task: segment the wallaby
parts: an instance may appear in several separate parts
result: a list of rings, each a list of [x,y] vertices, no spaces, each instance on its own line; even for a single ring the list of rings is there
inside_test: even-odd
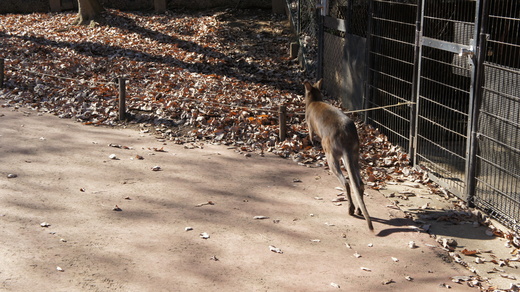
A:
[[[337,177],[342,187],[344,187],[348,199],[349,215],[360,215],[362,213],[368,224],[369,229],[373,231],[373,226],[365,205],[363,197],[364,188],[359,167],[359,139],[355,123],[339,109],[329,104],[323,102],[323,97],[320,91],[322,80],[320,80],[313,85],[308,82],[304,82],[305,90],[305,101],[306,107],[305,116],[308,127],[309,134],[309,138],[312,144],[314,134],[321,138],[321,143],[327,159],[330,168]],[[348,174],[351,185],[342,173],[340,162],[341,158]],[[351,195],[351,190],[357,201],[357,208],[354,206]]]

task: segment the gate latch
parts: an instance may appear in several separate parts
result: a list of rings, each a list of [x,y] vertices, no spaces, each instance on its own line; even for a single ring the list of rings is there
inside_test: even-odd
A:
[[[471,59],[474,55],[473,47],[468,48],[470,49],[466,48],[461,48],[459,53],[459,57],[469,56]]]

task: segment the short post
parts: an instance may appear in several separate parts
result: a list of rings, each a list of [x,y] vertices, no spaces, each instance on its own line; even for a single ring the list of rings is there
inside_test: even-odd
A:
[[[122,120],[126,120],[126,86],[125,88],[126,79],[121,77],[119,79],[118,77],[119,91],[119,120],[124,121]]]
[[[286,139],[286,131],[287,133],[286,124],[286,106],[282,105],[280,105],[279,108],[279,137],[280,141],[285,141]]]
[[[4,84],[4,59],[2,58],[0,58],[0,88],[3,88]]]
[[[298,57],[299,49],[299,43],[297,42],[291,42],[289,51],[290,59],[294,59]]]

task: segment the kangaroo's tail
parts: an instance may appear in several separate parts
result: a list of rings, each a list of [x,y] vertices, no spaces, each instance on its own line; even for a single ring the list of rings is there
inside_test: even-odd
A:
[[[361,175],[359,169],[359,165],[354,165],[356,159],[353,158],[352,155],[356,155],[358,153],[350,153],[346,150],[343,157],[345,164],[345,168],[347,169],[352,191],[353,189],[353,195],[356,199],[359,207],[361,210],[370,230],[374,230],[371,220],[367,210],[363,199],[362,184]]]

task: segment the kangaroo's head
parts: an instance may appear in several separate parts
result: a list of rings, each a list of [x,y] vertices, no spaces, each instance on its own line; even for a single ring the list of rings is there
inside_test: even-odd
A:
[[[305,92],[305,102],[307,106],[310,102],[317,101],[322,101],[323,97],[320,90],[321,88],[322,83],[322,79],[318,81],[313,85],[309,82],[308,81],[304,82]]]

